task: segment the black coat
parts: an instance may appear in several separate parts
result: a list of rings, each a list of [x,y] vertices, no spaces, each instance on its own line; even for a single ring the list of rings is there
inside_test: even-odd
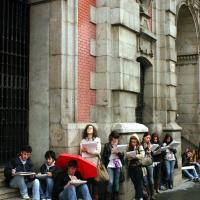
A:
[[[19,157],[17,157],[13,159],[7,163],[4,169],[4,175],[6,178],[6,183],[9,184],[10,180],[13,178],[12,173],[12,169],[16,169],[16,172],[33,172],[33,165],[30,158],[28,158],[25,164],[26,165],[23,165]]]
[[[54,175],[56,170],[56,166],[51,166],[48,171],[47,167],[45,163],[40,167],[40,171],[43,175],[44,174],[48,172],[51,172],[54,177]]]
[[[183,153],[182,156],[182,166],[190,166],[191,165],[190,162],[190,158],[188,158],[186,153]]]
[[[111,154],[112,148],[113,148],[111,144],[112,143],[106,143],[104,147],[103,154],[103,161],[105,166],[107,167],[109,162],[109,158]],[[122,166],[124,163],[124,153],[119,152],[118,154],[119,158],[121,160]]]
[[[156,154],[156,155],[152,153],[153,162],[162,162],[164,158],[165,152],[164,153],[162,150],[160,154]],[[160,143],[158,149],[162,146]],[[151,144],[155,144],[157,143],[153,143]],[[156,150],[157,150],[157,149],[156,148]]]
[[[61,170],[57,170],[54,177],[54,185],[52,193],[52,200],[58,200],[58,197],[60,193],[64,190],[64,186],[71,180],[69,176],[66,171]],[[75,176],[79,179],[82,179],[80,174],[79,172],[75,172]]]

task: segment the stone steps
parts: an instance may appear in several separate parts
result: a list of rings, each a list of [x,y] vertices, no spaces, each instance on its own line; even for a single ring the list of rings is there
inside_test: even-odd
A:
[[[5,178],[1,176],[0,177],[0,188],[4,186],[5,186],[5,180],[4,182]]]
[[[19,193],[17,189],[13,189],[6,187],[1,187],[0,190],[0,200],[9,199],[19,197]]]
[[[3,199],[7,200],[11,199],[13,200],[17,200],[21,199],[19,197],[19,193],[18,189],[12,189],[5,186],[5,181],[3,180],[5,180],[3,172],[3,168],[0,168],[0,200],[5,200]]]

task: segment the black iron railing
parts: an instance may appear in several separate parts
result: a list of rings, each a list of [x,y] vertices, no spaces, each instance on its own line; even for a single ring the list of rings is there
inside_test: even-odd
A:
[[[1,0],[0,3],[0,164],[4,163],[19,152],[20,148],[28,142],[28,74],[29,64],[28,60],[29,50],[29,13],[28,0]]]

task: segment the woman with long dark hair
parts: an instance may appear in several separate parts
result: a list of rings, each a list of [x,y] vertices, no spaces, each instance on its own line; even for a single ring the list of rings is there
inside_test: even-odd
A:
[[[170,189],[174,188],[173,187],[173,177],[175,165],[176,159],[175,155],[177,151],[176,150],[176,149],[171,148],[169,145],[173,140],[172,136],[168,134],[166,134],[163,141],[163,146],[167,148],[165,152],[164,161],[164,166],[166,175],[165,180],[165,186]]]
[[[104,163],[107,168],[109,176],[109,182],[106,189],[106,200],[118,200],[119,185],[120,171],[124,162],[124,153],[122,153],[117,150],[117,146],[119,143],[119,138],[120,136],[118,132],[116,131],[112,131],[109,136],[109,142],[105,144],[103,154],[103,159]]]
[[[157,144],[159,145],[155,151],[154,153],[153,151],[153,162],[157,164],[154,167],[154,187],[156,191],[156,193],[159,193],[160,182],[161,176],[161,167],[163,160],[163,155],[160,149],[161,144],[160,143],[159,137],[157,133],[153,133],[151,137],[151,143],[153,144]]]
[[[97,137],[97,131],[95,127],[91,124],[87,124],[83,132],[83,136],[80,145],[80,152],[82,156],[83,157],[88,160],[92,162],[97,165],[98,160],[101,152],[101,141],[99,137]],[[90,179],[89,181],[88,179],[88,184],[91,192],[92,192],[94,200],[98,200],[99,199],[98,190],[98,184],[94,179]],[[82,145],[85,143],[89,143],[87,142],[96,142],[96,149],[92,151],[88,148]]]

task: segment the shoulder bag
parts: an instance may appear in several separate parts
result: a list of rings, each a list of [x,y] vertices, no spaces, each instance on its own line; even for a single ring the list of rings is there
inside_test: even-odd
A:
[[[109,180],[109,175],[105,166],[102,161],[100,156],[98,156],[97,167],[97,177],[94,179],[98,182],[108,182]]]
[[[145,167],[149,166],[153,164],[152,158],[150,157],[141,157],[143,158],[139,158],[139,161],[140,165]]]

